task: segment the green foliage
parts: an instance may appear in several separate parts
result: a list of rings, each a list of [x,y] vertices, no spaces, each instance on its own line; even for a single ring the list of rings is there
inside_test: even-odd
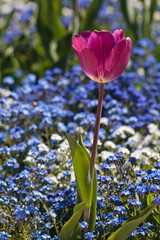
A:
[[[132,2],[128,0],[120,0],[120,2],[121,10],[125,19],[127,23],[129,28],[131,29],[137,39],[138,36],[137,29],[137,14]]]
[[[147,197],[147,205],[150,206],[151,206],[153,202],[154,196],[149,192],[148,196]]]
[[[34,0],[37,2],[38,10],[37,19],[37,23],[36,23],[41,40],[47,56],[52,60],[51,51],[51,42],[53,41],[57,43],[58,43],[59,40],[65,36],[67,32],[65,28],[63,26],[60,21],[58,11],[59,13],[59,5],[58,1],[50,0],[42,1],[44,0]]]
[[[93,28],[93,23],[96,18],[100,7],[103,2],[103,0],[93,0],[90,5],[87,9],[85,15],[82,20],[81,29],[82,31],[89,30],[95,30],[91,28]]]
[[[1,79],[2,64],[2,60],[5,52],[7,48],[6,44],[4,43],[2,39],[3,35],[7,29],[12,18],[14,13],[14,10],[10,12],[10,15],[9,13],[7,17],[6,17],[4,25],[0,28],[0,81]],[[8,60],[8,55],[7,58]]]
[[[73,0],[72,3],[74,15],[74,19],[73,20],[72,25],[69,29],[65,29],[63,25],[61,24],[60,19],[62,9],[60,9],[64,6],[60,4],[60,1],[50,0],[30,0],[36,2],[38,7],[38,11],[36,23],[39,35],[41,40],[47,57],[51,62],[55,66],[61,67],[64,71],[67,67],[67,63],[68,65],[73,57],[71,50],[72,40],[73,34],[77,34],[81,31],[88,29],[93,30],[93,24],[97,15],[99,9],[103,1],[103,0],[98,1],[96,0],[92,1],[90,5],[85,12],[83,16],[79,12],[77,1]]]
[[[96,170],[95,168],[94,174],[92,186],[93,187],[92,194],[92,202],[90,212],[89,226],[88,230],[91,232],[93,232],[95,225],[96,219],[96,215],[97,199],[97,175]],[[90,162],[90,155],[86,148],[85,148],[83,144],[82,137],[79,138],[79,143],[82,148],[84,151],[87,157],[89,162]]]
[[[160,224],[160,211],[159,211],[155,209],[153,216],[153,218],[154,218],[156,222],[156,223],[154,224],[159,226]]]
[[[81,238],[80,235],[80,230],[79,223],[78,225],[79,219],[80,219],[86,205],[86,201],[85,201],[75,206],[74,210],[74,214],[73,215],[69,220],[62,228],[60,234],[60,238],[58,239],[63,240],[76,240]]]
[[[150,24],[152,22],[155,9],[156,9],[157,4],[157,0],[151,0],[150,7],[150,20],[149,18]]]
[[[156,49],[155,56],[158,62],[160,61],[160,45],[157,45]]]
[[[141,14],[142,21],[140,24],[140,22],[136,8],[134,4],[131,0],[120,0],[120,4],[122,13],[127,24],[135,39],[138,39],[142,37],[144,38],[148,37],[147,38],[151,37],[151,25],[153,20],[153,16],[156,8],[157,2],[157,0],[150,1],[150,2],[143,0],[139,0],[142,2],[143,6],[143,11]]]
[[[90,212],[89,223],[88,231],[93,232],[95,225],[96,219],[96,215],[97,195],[97,178],[96,169],[94,173],[93,183],[91,182],[90,175],[90,155],[88,151],[84,146],[82,141],[82,137],[79,138],[78,143],[73,137],[69,136],[71,135],[65,134],[70,146],[72,157],[75,175],[76,176],[77,188],[77,202],[83,201],[87,200],[86,207],[90,208]]]
[[[73,34],[79,34],[83,30],[93,30],[95,25],[94,24],[99,9],[103,1],[104,0],[97,1],[93,0],[86,10],[79,8],[77,0],[72,0],[73,19],[69,27],[70,28],[64,27],[60,20],[62,15],[63,7],[63,1],[57,0],[27,0],[34,2],[36,6],[36,10],[33,15],[31,20],[25,23],[20,24],[23,30],[21,36],[18,36],[12,44],[6,44],[3,40],[3,36],[6,30],[8,30],[10,24],[14,17],[15,12],[13,11],[6,17],[4,17],[5,22],[0,31],[0,73],[2,78],[7,75],[15,76],[16,70],[22,69],[24,73],[22,77],[30,73],[35,73],[38,77],[42,77],[45,70],[51,68],[56,67],[60,67],[63,71],[67,70],[73,63],[75,64],[73,56],[74,52],[75,51],[71,51]],[[35,23],[37,30],[32,37],[29,34],[29,29],[35,21]]]
[[[86,154],[82,147],[81,147],[79,143],[76,142],[70,135],[66,134],[67,139],[70,145],[71,150],[72,154],[72,158],[73,162],[74,170],[76,178],[79,188],[79,194],[81,198],[81,201],[83,201],[87,200],[86,207],[91,207],[92,197],[92,185],[90,175],[90,166],[87,155]]]
[[[7,16],[3,18],[5,22],[0,32],[0,79],[7,75],[9,75],[13,76],[17,84],[19,84],[20,83],[16,81],[16,71],[19,70],[23,70],[22,77],[27,74],[31,72],[36,74],[40,77],[44,75],[44,70],[49,67],[51,67],[51,62],[45,57],[45,53],[40,42],[39,36],[35,33],[34,32],[35,36],[31,36],[34,37],[34,43],[30,40],[29,36],[29,32],[28,30],[31,25],[30,21],[26,23],[21,23],[16,27],[19,28],[20,26],[24,28],[21,34],[15,39],[14,39],[12,43],[6,43],[3,39],[4,34],[6,31],[14,31],[14,29],[12,30],[10,24],[15,16],[13,15],[17,12],[13,11]],[[18,77],[18,80],[20,80],[20,77]]]
[[[6,18],[4,25],[1,27],[0,32],[0,38],[1,38],[7,29],[10,22],[13,16],[14,12],[14,10],[12,10],[8,15]]]
[[[125,222],[115,233],[111,234],[111,236],[107,239],[110,240],[127,240],[127,239],[133,231],[133,230],[137,228],[139,224],[140,224],[150,215],[152,211],[157,205],[156,203],[152,205],[147,207],[146,209],[141,212],[139,216],[135,217],[132,218]]]

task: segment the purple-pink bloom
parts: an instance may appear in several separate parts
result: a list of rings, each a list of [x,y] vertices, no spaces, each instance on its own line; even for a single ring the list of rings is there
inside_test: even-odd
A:
[[[127,37],[127,38],[123,37],[123,30],[117,30],[112,34],[107,31],[96,31],[96,30],[92,32],[86,31],[81,33],[81,35],[74,35],[72,45],[75,50],[79,60],[81,67],[88,77],[95,81],[103,83],[111,81],[115,79],[121,75],[125,69],[128,63],[131,54],[132,46],[131,38]]]

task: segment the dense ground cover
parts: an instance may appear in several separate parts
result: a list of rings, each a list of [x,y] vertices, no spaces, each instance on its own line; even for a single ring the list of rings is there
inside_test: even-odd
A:
[[[74,18],[76,14],[76,7],[66,0],[59,11],[60,15],[49,14],[44,16],[56,16],[59,20],[56,28],[56,21],[52,23],[55,19],[45,18],[38,22],[43,11],[38,15],[37,4],[26,1],[21,5],[17,3],[14,11],[9,14],[10,10],[6,12],[5,1],[0,8],[0,24],[4,27],[0,32],[0,79],[2,77],[2,83],[0,89],[0,239],[39,239],[58,239],[60,231],[65,222],[72,216],[74,207],[76,203],[76,186],[70,149],[67,141],[64,136],[65,132],[75,137],[82,135],[85,145],[91,153],[98,93],[98,83],[90,80],[86,77],[79,65],[74,65],[68,72],[64,73],[65,66],[70,66],[77,61],[71,50],[72,33],[78,31],[75,27]],[[120,78],[104,85],[103,109],[98,146],[98,156],[96,164],[98,185],[97,212],[96,226],[94,232],[85,234],[85,239],[107,239],[111,232],[115,232],[127,219],[139,215],[140,211],[160,200],[160,99],[159,26],[158,13],[159,9],[158,0],[154,21],[147,25],[147,31],[153,40],[146,38],[136,41],[136,39],[144,37],[144,30],[142,1],[134,3],[139,21],[136,32],[124,21],[118,0],[98,1],[103,3],[93,6],[90,10],[86,9],[92,1],[79,0],[79,30],[94,29],[108,29],[112,32],[116,29],[123,28],[126,36],[131,36],[133,44],[132,56],[127,69]],[[159,239],[159,226],[160,222],[159,205],[139,228],[134,230],[129,239]],[[45,22],[49,20],[54,27],[54,32],[50,32],[50,27]],[[82,229],[86,228],[86,223],[82,219],[80,224]],[[55,65],[62,66],[63,69],[56,67],[50,68]],[[61,61],[67,56],[67,61]],[[85,10],[89,17],[85,16]],[[52,47],[46,50],[46,46]],[[42,37],[51,36],[47,39]],[[59,27],[61,28],[61,39]],[[43,0],[38,1],[43,4]],[[94,9],[95,14],[91,14]]]
[[[90,80],[84,75],[79,65],[77,65],[64,75],[59,67],[46,71],[44,77],[39,79],[35,75],[30,74],[24,78],[21,86],[15,86],[13,78],[8,76],[3,79],[3,85],[0,90],[0,118],[1,124],[0,141],[1,145],[0,152],[2,163],[0,167],[0,239],[58,239],[58,235],[62,226],[71,216],[76,202],[76,193],[72,162],[69,147],[63,133],[66,132],[74,136],[82,134],[85,146],[91,151],[97,101],[98,89],[97,83]],[[85,235],[85,239],[105,239],[104,235],[108,236],[130,217],[135,216],[148,205],[159,200],[160,162],[160,132],[159,128],[160,114],[160,65],[154,57],[156,45],[148,39],[141,39],[133,49],[132,57],[127,71],[118,79],[105,85],[103,108],[98,148],[97,170],[98,178],[98,194],[96,227],[94,232]],[[160,218],[158,206],[144,223],[131,234],[130,239],[158,239]],[[81,221],[81,228],[85,227],[86,223]]]

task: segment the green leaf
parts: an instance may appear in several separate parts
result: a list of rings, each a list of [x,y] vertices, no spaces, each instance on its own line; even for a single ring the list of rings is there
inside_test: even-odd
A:
[[[97,175],[96,170],[95,168],[93,181],[92,188],[93,186],[92,193],[92,202],[90,210],[90,215],[89,226],[88,231],[93,232],[95,225],[96,219],[96,215],[97,199]],[[89,163],[90,163],[90,158],[91,158],[90,154],[83,144],[82,137],[83,136],[80,136],[79,141],[80,146],[82,147],[88,159]]]
[[[56,53],[58,57],[58,62],[57,60],[56,66],[60,67],[61,69],[65,70],[65,67],[69,57],[71,50],[72,43],[71,45],[72,39],[72,33],[69,33],[67,34],[57,42],[57,46]]]
[[[77,146],[77,143],[74,138],[73,138],[68,134],[66,133],[64,134],[68,141],[70,146],[72,158],[74,158],[75,150]],[[81,201],[82,196],[80,196],[80,191],[77,180],[76,178],[77,195],[77,203],[78,205]]]
[[[150,206],[151,206],[153,202],[154,196],[149,192],[148,196],[147,197],[147,205]]]
[[[65,134],[70,146],[71,150],[73,163],[76,179],[78,183],[80,196],[82,197],[81,201],[83,201],[87,200],[86,207],[90,207],[91,206],[92,198],[92,185],[90,175],[90,166],[87,155],[86,154],[82,147],[76,141],[76,140],[69,135],[67,134]]]
[[[87,157],[89,164],[90,162],[91,157],[89,152],[85,147],[83,143],[82,136],[81,134],[78,140],[79,140],[79,145],[81,146],[85,153]]]
[[[72,158],[74,158],[75,152],[76,146],[77,148],[77,143],[75,139],[71,136],[68,134],[66,133],[64,134],[68,141],[70,146]]]
[[[77,205],[76,206],[74,209],[74,213],[67,223],[65,223],[65,224],[62,228],[60,234],[60,238],[58,239],[63,240],[73,240],[80,239],[77,233],[79,219],[80,219],[86,205],[86,201],[83,202]]]
[[[38,7],[37,22],[37,26],[38,32],[40,36],[47,58],[48,58],[53,62],[52,56],[50,52],[50,49],[52,41],[54,41],[56,46],[57,46],[57,42],[67,34],[67,32],[65,28],[63,26],[60,21],[60,16],[59,5],[58,1],[52,0],[37,0]]]
[[[53,34],[53,37],[57,39],[58,40],[65,36],[67,33],[66,29],[64,27],[61,23],[60,20],[60,16],[59,1],[51,0],[46,0],[44,1],[47,1],[48,7],[47,5],[48,9],[47,8],[48,12],[49,26]],[[42,1],[45,2],[43,1],[45,0],[40,0]]]
[[[36,0],[38,1],[38,8],[37,21],[36,23],[39,35],[45,51],[47,58],[51,60],[49,61],[52,61],[52,58],[50,52],[50,42],[52,41],[53,37],[52,31],[49,29],[48,24],[48,16],[47,5],[47,1]]]
[[[95,168],[93,181],[92,198],[92,203],[90,211],[90,216],[89,227],[89,231],[92,232],[94,231],[96,220],[96,215],[97,199],[97,175],[96,170]]]
[[[0,37],[0,58],[4,58],[5,56],[5,52],[7,48],[6,42],[5,44],[4,42]],[[0,59],[1,66],[2,68],[2,59]]]
[[[67,32],[66,31],[66,30],[61,23],[59,19],[60,15],[59,14],[59,5],[58,1],[52,0],[39,0],[38,2],[39,10],[38,22],[39,20],[42,25],[42,28],[47,28],[52,34],[52,37],[58,40],[65,36]],[[46,29],[42,29],[44,30]]]
[[[149,4],[147,3],[149,2],[145,1],[143,3],[143,23],[144,37],[149,38],[151,34],[151,25],[153,18],[154,11],[156,10],[157,1],[155,0],[151,0]]]
[[[123,15],[125,20],[126,20],[128,26],[132,31],[136,37],[136,38],[138,37],[137,30],[138,30],[137,23],[137,15],[136,10],[131,1],[127,0],[120,0],[121,11]]]
[[[157,203],[153,204],[152,206],[148,206],[145,210],[143,210],[139,216],[135,217],[132,218],[124,223],[115,233],[111,234],[111,236],[107,239],[110,240],[126,240],[130,235],[133,231],[133,230],[137,228],[137,226],[143,222],[150,214],[152,211],[157,205]]]
[[[130,2],[132,1],[126,0],[120,0],[120,4],[123,15],[126,20],[128,25],[130,26],[134,26],[136,23],[136,11],[134,6],[132,5],[134,4]]]
[[[95,226],[96,218],[96,214],[97,198],[97,178],[96,169],[95,169],[93,181],[92,188],[93,188],[92,191],[92,201],[90,211],[89,229],[89,231],[93,232]],[[90,159],[91,157],[89,152],[85,147],[83,144],[82,137],[81,135],[79,139],[79,144],[83,150],[87,158],[89,165],[90,163]],[[73,157],[75,153],[75,150],[74,152],[76,145],[75,146],[75,141],[69,134],[68,138],[70,139],[71,150]],[[78,193],[80,192],[79,187],[77,183]]]
[[[81,31],[87,30],[91,29],[89,30],[92,30],[93,23],[97,16],[99,10],[102,4],[103,0],[93,0],[89,6],[86,11],[85,16],[82,20]]]
[[[155,220],[156,220],[159,225],[160,223],[160,212],[155,209],[153,216]]]
[[[158,44],[156,48],[155,55],[157,61],[159,62],[160,60],[160,44]]]
[[[67,34],[57,42],[57,50],[58,48],[57,53],[58,55],[61,59],[64,55],[67,55],[71,48],[72,34],[73,33],[69,33]]]
[[[149,7],[150,11],[150,23],[152,23],[153,17],[153,15],[156,9],[157,4],[157,0],[151,0],[150,3],[150,9]]]
[[[84,200],[86,201],[79,203],[81,204],[77,204],[74,208],[73,212],[75,213],[79,211],[82,207],[82,204],[85,203],[86,205],[87,200]],[[85,208],[85,207],[84,206],[84,208]]]
[[[80,136],[78,140],[80,141],[78,142],[84,151],[87,157],[89,164],[90,162],[90,155],[86,148],[84,147],[82,139],[82,136]],[[82,199],[80,191],[78,184],[78,181],[76,184],[77,188],[77,203],[80,203],[81,201],[81,197]],[[85,219],[80,219],[80,221],[83,221]]]
[[[1,38],[7,29],[12,18],[14,13],[14,10],[12,10],[8,15],[6,19],[5,18],[5,22],[4,26],[1,27],[0,32],[0,38]]]

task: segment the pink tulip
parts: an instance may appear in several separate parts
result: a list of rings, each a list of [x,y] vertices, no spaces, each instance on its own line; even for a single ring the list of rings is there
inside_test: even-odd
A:
[[[72,45],[75,50],[79,60],[81,67],[88,77],[95,81],[103,83],[111,81],[115,79],[121,75],[125,69],[128,63],[131,54],[132,46],[131,38],[127,37],[127,38],[123,37],[123,30],[117,30],[112,34],[107,31],[93,31],[92,33],[89,31],[82,32],[81,35],[74,35],[73,39],[73,43]]]

